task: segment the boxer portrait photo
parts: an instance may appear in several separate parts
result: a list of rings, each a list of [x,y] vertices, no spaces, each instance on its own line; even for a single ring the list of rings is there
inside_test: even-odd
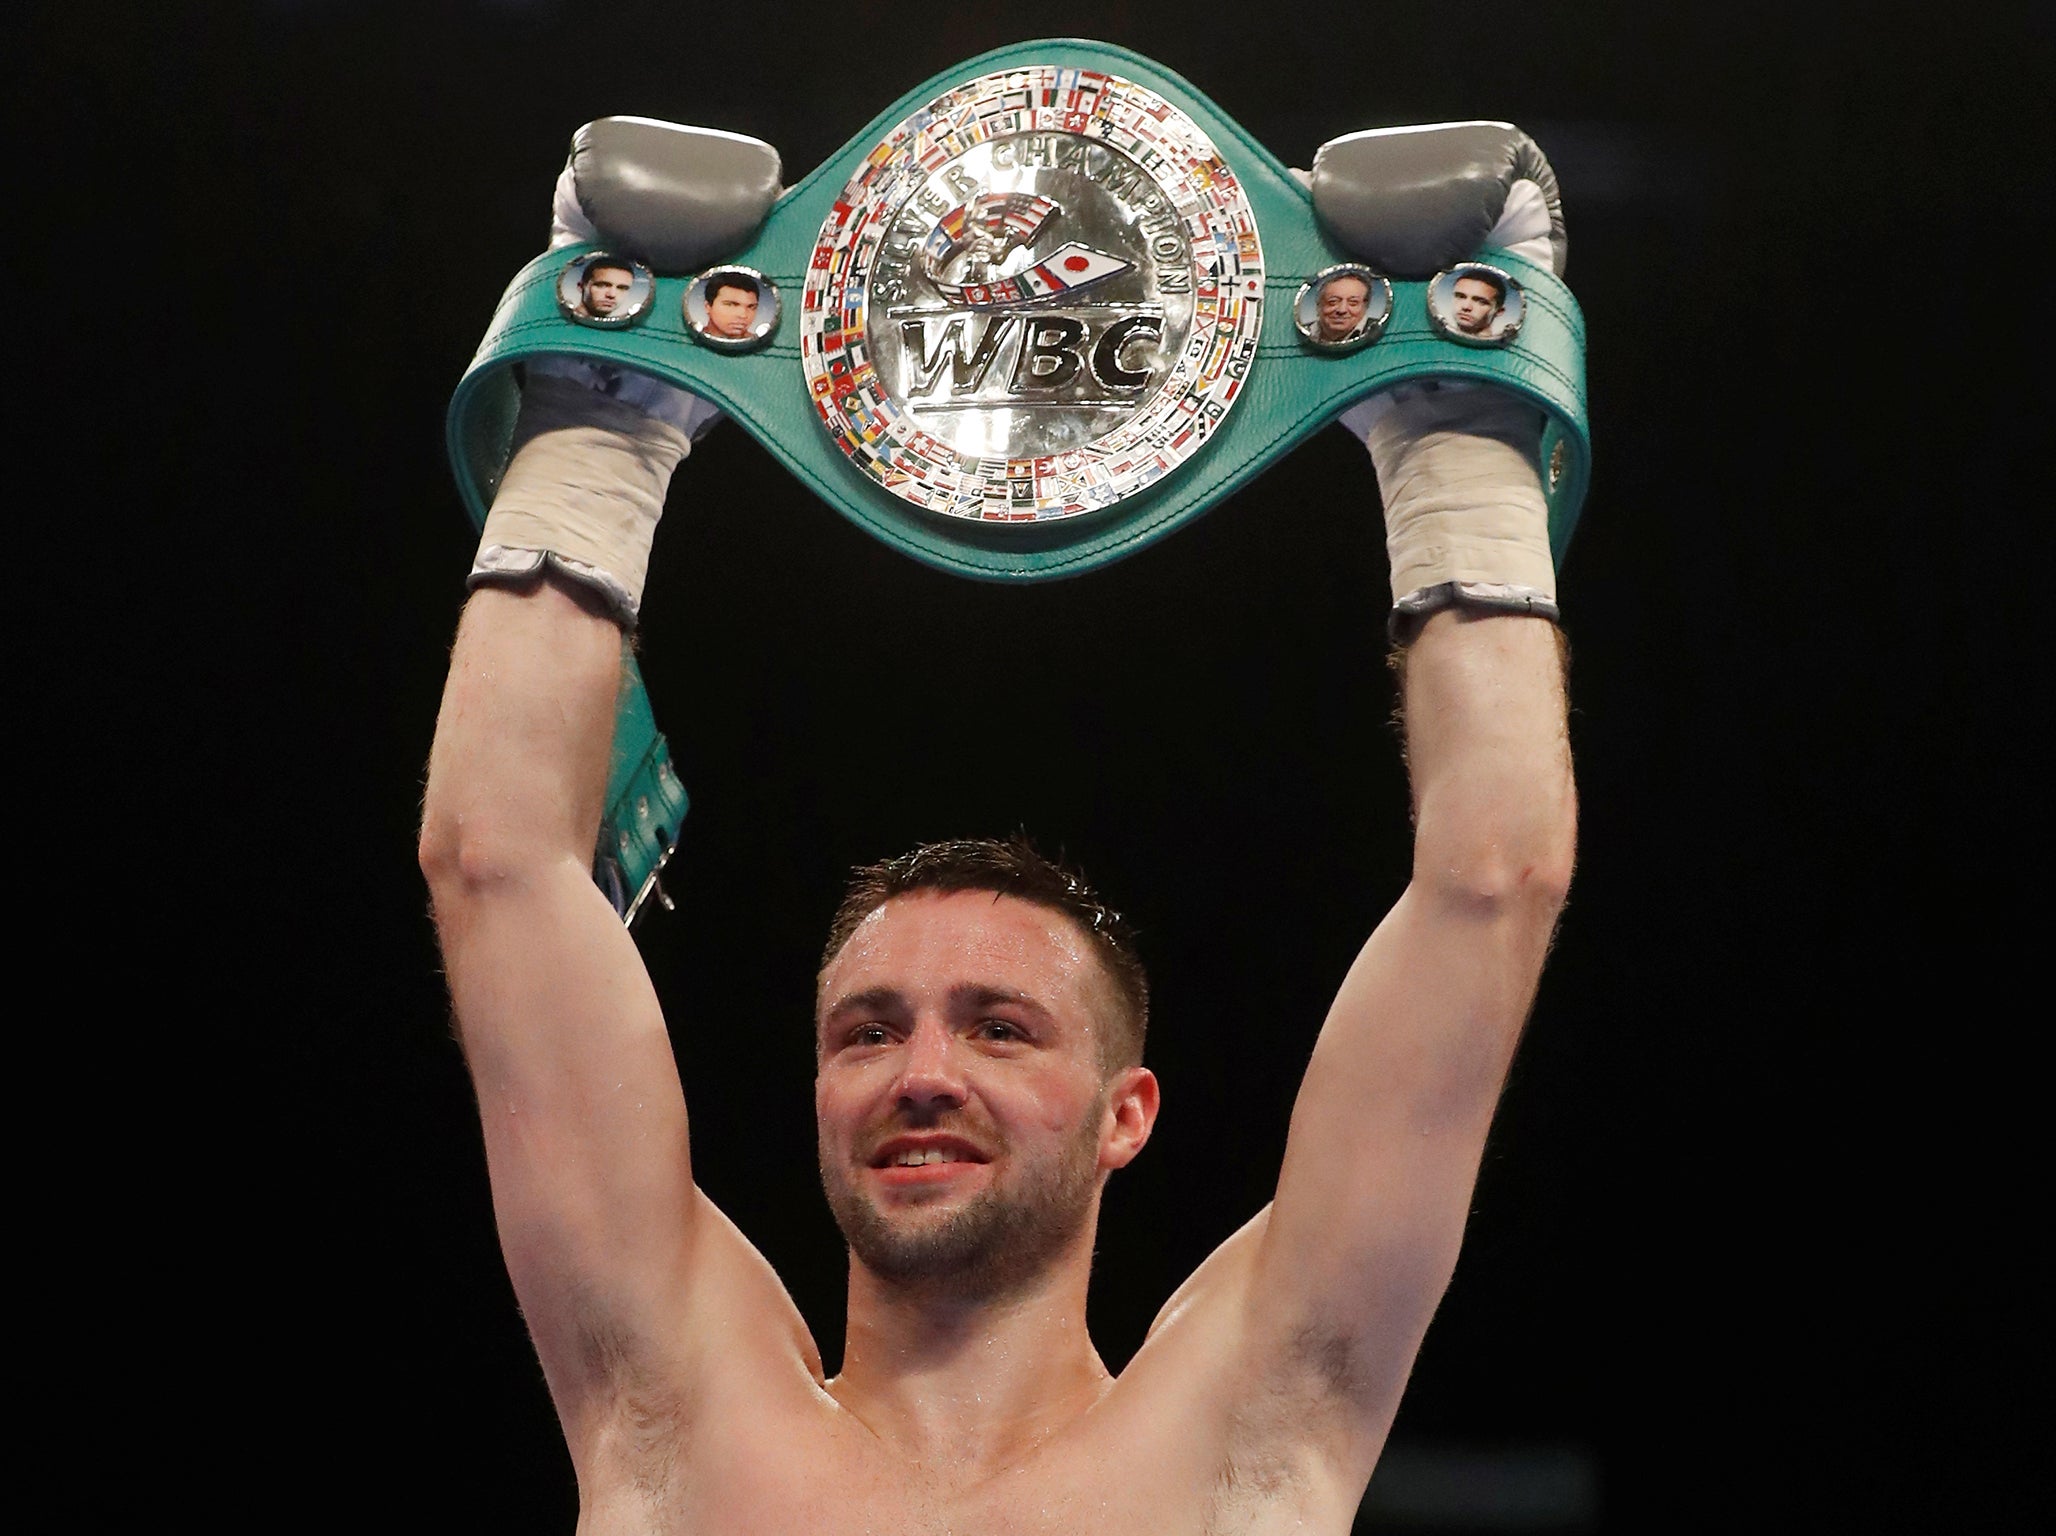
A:
[[[1504,271],[1484,263],[1466,261],[1435,277],[1428,290],[1428,307],[1432,321],[1448,338],[1470,345],[1495,346],[1508,344],[1519,331],[1524,315],[1524,298],[1519,285]]]
[[[1376,339],[1383,331],[1391,311],[1392,296],[1389,281],[1364,265],[1349,263],[1326,267],[1301,287],[1295,303],[1294,322],[1299,335],[1310,345],[1326,351],[1353,350]]]
[[[558,303],[564,315],[580,323],[605,328],[619,328],[634,324],[646,311],[655,284],[650,272],[637,263],[605,253],[591,253],[568,264],[558,279]]]
[[[686,324],[699,339],[720,348],[733,350],[756,346],[776,329],[780,305],[774,283],[751,269],[732,266],[714,269],[697,277],[687,291],[684,306]]]

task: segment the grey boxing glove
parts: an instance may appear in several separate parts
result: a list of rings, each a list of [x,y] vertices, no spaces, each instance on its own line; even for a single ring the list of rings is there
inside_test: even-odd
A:
[[[1339,242],[1384,273],[1422,279],[1490,244],[1506,246],[1509,226],[1520,229],[1516,251],[1563,276],[1567,241],[1556,176],[1535,140],[1510,123],[1478,121],[1363,131],[1327,142],[1317,151],[1309,183],[1317,215]]]
[[[782,162],[773,146],[748,136],[636,117],[610,117],[580,127],[556,187],[551,246],[590,242],[641,260],[658,271],[675,275],[694,271],[744,246],[759,228],[781,191]]]
[[[1448,381],[1401,386],[1355,406],[1340,419],[1372,454],[1384,503],[1393,600],[1392,634],[1403,643],[1427,615],[1447,605],[1560,619],[1540,462],[1541,412],[1517,397],[1485,385]],[[1364,132],[1323,145],[1307,180],[1321,221],[1352,253],[1382,271],[1424,278],[1489,246],[1506,249],[1562,275],[1567,242],[1556,177],[1535,141],[1509,123],[1472,122]]]
[[[694,440],[720,418],[716,408],[688,392],[629,368],[545,355],[528,362],[510,460],[484,527],[468,585],[527,585],[547,570],[592,589],[624,627],[632,627],[639,613],[649,554],[672,474]],[[638,118],[606,118],[579,129],[554,192],[550,248],[592,243],[670,273],[694,270],[748,243],[780,193],[780,160],[772,146],[743,136]]]

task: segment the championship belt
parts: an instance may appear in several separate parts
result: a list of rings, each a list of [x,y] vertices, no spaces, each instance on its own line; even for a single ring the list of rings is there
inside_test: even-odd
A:
[[[977,57],[908,92],[775,204],[747,241],[700,271],[651,270],[635,253],[590,244],[550,250],[517,273],[449,406],[446,435],[459,489],[481,526],[508,460],[524,361],[550,356],[636,370],[718,405],[835,510],[917,561],[982,581],[1035,581],[1082,574],[1132,553],[1200,515],[1355,403],[1398,384],[1430,380],[1492,384],[1538,408],[1552,554],[1562,561],[1589,474],[1581,312],[1561,280],[1509,250],[1481,249],[1433,274],[1383,272],[1356,260],[1317,216],[1310,190],[1187,81],[1139,55],[1101,42],[1065,40],[1015,44]],[[631,663],[625,680],[597,876],[632,922],[675,843],[686,800]],[[1490,327],[1468,328],[1450,294],[1469,275],[1495,287],[1503,302]],[[587,270],[605,265],[624,297],[605,312],[581,298]],[[1323,297],[1338,280],[1355,307],[1346,327],[1323,315]]]

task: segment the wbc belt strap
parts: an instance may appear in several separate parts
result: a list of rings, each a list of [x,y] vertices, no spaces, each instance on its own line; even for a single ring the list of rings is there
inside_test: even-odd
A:
[[[1264,148],[1181,77],[1130,51],[1095,41],[1064,40],[1015,44],[972,59],[908,92],[776,203],[750,242],[724,261],[767,278],[777,318],[750,351],[705,342],[686,305],[694,274],[656,272],[638,323],[614,330],[579,323],[563,309],[565,268],[596,247],[551,250],[517,273],[448,408],[447,445],[472,520],[482,524],[509,455],[523,360],[549,354],[632,368],[715,403],[839,513],[924,564],[981,580],[1032,581],[1084,573],[1130,554],[1202,513],[1357,401],[1401,382],[1437,380],[1488,384],[1528,399],[1539,409],[1552,551],[1560,564],[1587,487],[1583,318],[1570,292],[1550,271],[1502,249],[1472,255],[1518,296],[1518,323],[1500,336],[1463,335],[1436,306],[1438,281],[1376,275],[1374,339],[1334,345],[1306,324],[1316,280],[1353,259],[1317,221],[1310,193]],[[631,918],[674,842],[685,800],[632,668],[624,692],[600,874]]]

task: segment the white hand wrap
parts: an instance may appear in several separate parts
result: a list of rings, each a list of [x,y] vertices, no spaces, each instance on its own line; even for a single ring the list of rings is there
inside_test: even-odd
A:
[[[524,389],[511,458],[484,528],[469,584],[528,584],[549,568],[597,592],[624,627],[632,627],[638,614],[652,543],[672,472],[690,448],[691,436],[682,426],[600,393],[583,382],[531,367]]]
[[[1344,412],[1341,423],[1366,444],[1374,461],[1384,504],[1394,606],[1390,632],[1403,644],[1429,613],[1450,604],[1560,619],[1539,455],[1543,413],[1517,397],[1487,386],[1452,381],[1396,387]],[[1526,177],[1511,182],[1496,221],[1480,244],[1506,249],[1555,271],[1561,230],[1552,202],[1554,175],[1544,172],[1549,189]]]
[[[1522,399],[1488,387],[1429,385],[1397,390],[1364,428],[1385,505],[1395,638],[1404,639],[1421,617],[1452,603],[1558,619],[1555,577],[1539,463],[1540,411]]]
[[[718,408],[684,390],[634,370],[571,357],[543,356],[529,360],[510,459],[483,531],[469,585],[527,585],[549,570],[594,590],[625,628],[637,621],[654,534],[672,474],[695,438],[720,418]],[[634,194],[666,191],[693,203],[700,217],[666,224],[667,238],[731,240],[742,225],[755,225],[777,189],[777,156],[770,147],[738,136],[621,118],[582,128],[554,190],[550,248],[607,241],[581,196],[580,170],[596,176],[624,216],[642,216]],[[762,183],[747,197],[730,185],[745,170]],[[696,172],[712,176],[718,187],[697,186]]]

